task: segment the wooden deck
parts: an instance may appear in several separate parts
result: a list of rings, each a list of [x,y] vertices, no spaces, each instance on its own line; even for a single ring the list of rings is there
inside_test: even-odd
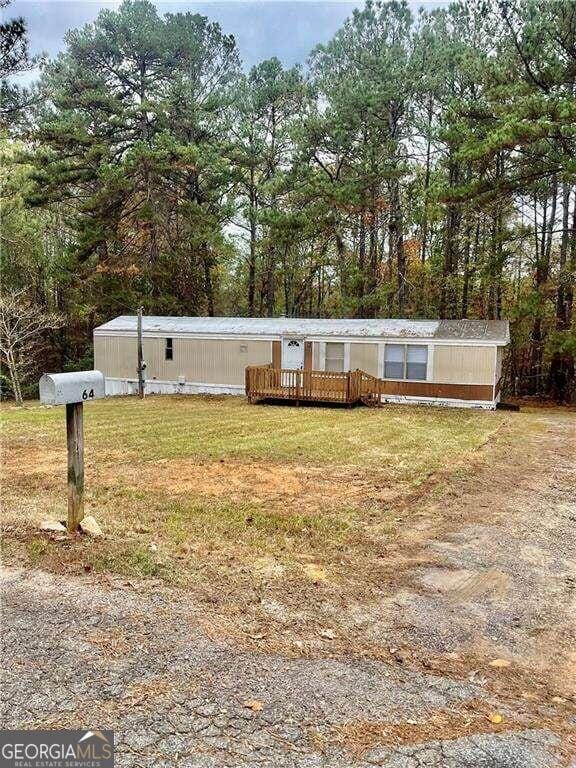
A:
[[[269,366],[248,366],[246,370],[246,394],[251,404],[266,399],[282,399],[296,402],[307,401],[352,405],[361,402],[374,405],[377,391],[375,384],[378,380],[360,370],[346,372],[282,369]]]
[[[311,401],[352,405],[359,402],[372,406],[380,405],[384,396],[416,398],[475,401],[480,403],[494,400],[498,392],[499,384],[455,384],[420,381],[387,380],[378,378],[358,369],[350,372],[338,372],[282,369],[268,365],[264,366],[249,366],[246,370],[246,393],[250,403],[266,399],[281,399],[295,401]]]

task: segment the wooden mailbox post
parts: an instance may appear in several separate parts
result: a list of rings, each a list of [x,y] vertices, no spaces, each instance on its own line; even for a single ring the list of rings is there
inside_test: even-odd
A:
[[[68,461],[68,505],[67,528],[69,533],[77,532],[80,521],[84,518],[84,449],[83,426],[83,403],[105,397],[105,388],[104,375],[99,371],[93,370],[69,373],[45,374],[40,379],[39,386],[41,403],[48,405],[66,405],[67,449]]]

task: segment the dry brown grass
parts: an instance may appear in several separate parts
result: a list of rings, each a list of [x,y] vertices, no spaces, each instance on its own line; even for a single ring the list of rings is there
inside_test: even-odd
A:
[[[75,572],[87,570],[116,572],[131,578],[158,578],[175,585],[206,584],[225,578],[258,591],[259,585],[270,581],[335,584],[362,579],[365,569],[357,564],[374,562],[383,543],[395,535],[397,505],[431,478],[463,462],[501,427],[507,417],[502,414],[404,407],[348,410],[247,405],[241,398],[155,397],[141,402],[133,397],[91,403],[85,410],[86,452],[86,511],[95,515],[106,534],[105,540],[59,539],[36,533],[36,526],[45,517],[65,517],[65,458],[63,409],[31,405],[24,409],[3,408],[4,438],[5,555],[20,562]]]
[[[330,735],[330,742],[338,744],[356,757],[363,755],[367,750],[379,746],[399,747],[408,744],[413,745],[441,739],[450,740],[483,733],[499,733],[524,727],[515,720],[503,718],[501,723],[491,723],[490,715],[498,714],[490,710],[486,702],[470,701],[460,707],[447,711],[428,711],[424,720],[412,720],[393,722],[373,722],[360,719],[348,722],[334,729]]]
[[[374,722],[360,719],[348,722],[334,728],[327,736],[313,731],[309,737],[319,750],[329,744],[337,744],[355,758],[361,758],[368,750],[379,747],[397,748],[406,745],[416,745],[439,740],[448,741],[476,735],[522,731],[526,729],[549,729],[559,735],[561,740],[560,753],[567,761],[573,754],[574,736],[573,729],[567,721],[563,721],[557,716],[547,716],[539,712],[527,712],[504,715],[492,708],[486,701],[471,700],[455,708],[448,710],[434,710],[426,712],[425,718],[390,722]]]

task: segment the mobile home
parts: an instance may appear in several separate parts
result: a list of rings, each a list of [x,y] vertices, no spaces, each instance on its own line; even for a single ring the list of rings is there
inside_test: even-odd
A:
[[[147,393],[186,393],[245,394],[245,367],[270,365],[274,368],[345,372],[358,369],[384,380],[382,399],[386,401],[425,402],[473,407],[494,408],[499,400],[503,352],[509,341],[508,321],[450,320],[249,318],[217,317],[143,317],[143,350]],[[96,328],[94,332],[95,367],[105,374],[107,394],[131,394],[137,389],[137,317],[120,316]]]

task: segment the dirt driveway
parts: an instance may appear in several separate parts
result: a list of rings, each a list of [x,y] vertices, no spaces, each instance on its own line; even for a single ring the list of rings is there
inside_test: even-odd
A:
[[[400,532],[379,555],[383,587],[352,601],[348,592],[319,591],[313,605],[306,594],[300,603],[282,601],[281,591],[257,595],[230,626],[220,614],[217,600],[148,583],[128,584],[117,578],[74,578],[6,568],[3,580],[3,727],[106,727],[115,729],[118,766],[242,766],[352,768],[377,765],[394,768],[543,768],[570,764],[576,729],[575,675],[576,659],[576,414],[544,410],[540,427],[521,446],[501,434],[494,459],[434,481],[399,507]],[[271,622],[265,633],[255,630],[254,617],[267,614]],[[316,618],[314,637],[310,638],[309,612]]]

